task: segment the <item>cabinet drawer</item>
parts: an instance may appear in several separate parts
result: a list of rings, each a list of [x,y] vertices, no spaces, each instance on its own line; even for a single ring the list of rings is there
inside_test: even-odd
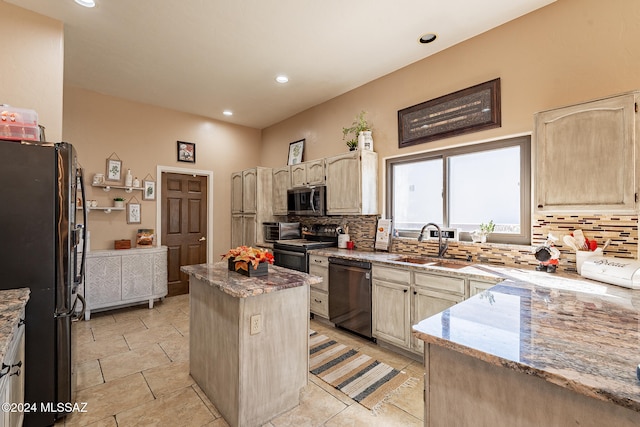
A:
[[[322,277],[322,282],[318,284],[311,285],[311,289],[316,289],[321,291],[328,292],[329,284],[329,273],[328,268],[320,266],[314,264],[310,264],[309,269],[309,274],[312,275]]]
[[[414,283],[419,286],[440,290],[451,293],[455,293],[461,295],[465,295],[465,278],[449,277],[423,273],[415,273],[414,279]]]
[[[395,268],[381,267],[377,265],[373,265],[372,270],[373,278],[382,280],[387,281],[405,284],[409,285],[410,281],[410,274],[411,274],[409,270],[397,269]]]
[[[328,310],[328,295],[327,293],[311,289],[310,292],[310,311],[315,314],[319,315],[323,317],[328,318],[329,315]]]
[[[321,266],[327,268],[328,268],[329,264],[328,257],[324,256],[316,255],[310,255],[309,258],[309,266],[314,265]]]

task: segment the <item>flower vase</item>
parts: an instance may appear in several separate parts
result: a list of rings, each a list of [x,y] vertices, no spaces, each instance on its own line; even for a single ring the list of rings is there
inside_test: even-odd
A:
[[[477,231],[475,231],[471,233],[472,242],[477,243],[486,243],[487,234]]]
[[[364,142],[363,146],[364,150],[374,151],[373,150],[373,143],[372,132],[370,131],[363,131],[362,134],[364,134]]]
[[[357,149],[359,150],[363,150],[364,148],[365,142],[365,138],[364,131],[360,131],[362,132],[359,132],[357,140],[358,142]]]
[[[268,273],[268,263],[264,262],[259,263],[256,269],[254,269],[252,264],[248,262],[248,270],[238,269],[237,271],[235,268],[235,263],[236,265],[235,259],[229,257],[228,262],[228,269],[235,272],[248,277],[253,277],[266,276]]]
[[[114,207],[117,208],[123,208],[124,206],[124,201],[114,201]]]

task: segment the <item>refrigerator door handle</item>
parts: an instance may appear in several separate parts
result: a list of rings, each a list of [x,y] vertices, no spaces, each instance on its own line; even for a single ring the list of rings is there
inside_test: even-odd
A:
[[[76,232],[82,230],[82,237],[83,247],[81,260],[80,271],[74,278],[74,283],[77,287],[83,282],[85,274],[86,257],[87,231],[86,232],[87,216],[85,190],[84,182],[83,169],[79,168],[77,172],[78,177],[80,184],[82,204],[83,224],[76,224]]]

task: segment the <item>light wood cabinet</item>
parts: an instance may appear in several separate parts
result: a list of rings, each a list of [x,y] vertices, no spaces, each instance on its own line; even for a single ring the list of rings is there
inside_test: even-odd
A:
[[[638,91],[537,113],[535,117],[534,137],[536,150],[535,157],[535,210],[542,213],[571,211],[596,213],[613,212],[636,212],[637,205],[638,181],[635,173],[640,170],[639,160],[640,123],[637,110]]]
[[[24,322],[20,322],[12,331],[7,330],[6,333],[12,332],[13,336],[6,349],[2,363],[2,369],[0,373],[0,399],[3,404],[17,405],[11,408],[13,410],[3,410],[0,414],[0,427],[14,427],[21,426],[23,422],[24,411],[19,410],[24,401],[25,356],[25,351]],[[19,317],[24,320],[24,311]]]
[[[403,348],[408,348],[410,344],[410,284],[408,271],[373,265],[372,270],[372,333],[375,338],[385,341]]]
[[[273,221],[272,208],[272,168],[257,167],[231,174],[232,205],[239,197],[242,201],[242,209],[238,212],[234,212],[232,206],[231,234],[231,246],[236,247],[242,245],[253,246],[264,242],[262,222]],[[242,176],[242,185],[238,184],[238,175]]]
[[[469,279],[469,296],[471,297],[484,291],[494,286],[495,286],[496,282],[490,282],[482,281],[475,279]]]
[[[378,339],[408,350],[418,353],[423,352],[423,342],[413,337],[411,333],[411,326],[425,319],[441,312],[465,299],[466,291],[466,279],[458,277],[448,277],[443,275],[411,271],[374,265],[372,270],[373,274],[373,317],[373,335]]]
[[[288,211],[287,200],[287,191],[290,187],[291,183],[290,172],[290,166],[273,169],[272,174],[272,181],[273,187],[272,191],[273,195],[273,215],[287,215]]]
[[[305,162],[290,166],[291,188],[312,185],[321,185],[325,183],[325,159],[316,160]]]
[[[105,250],[88,252],[86,258],[86,275],[84,283],[80,287],[80,293],[84,292],[86,302],[85,319],[89,320],[92,311],[148,302],[149,308],[153,308],[154,300],[167,296],[167,246],[153,248],[120,250]]]
[[[329,269],[328,271],[329,264],[328,257],[317,255],[309,255],[309,274],[322,277],[322,283],[310,285],[310,311],[315,315],[328,319],[329,315]]]
[[[243,189],[243,179],[242,172],[237,172],[231,174],[231,207],[232,213],[240,213],[243,211],[242,207],[243,199],[242,201]]]
[[[377,175],[378,163],[377,152],[357,150],[325,159],[326,163],[327,209],[327,213],[332,215],[357,214],[378,214],[377,185]]]
[[[413,272],[412,303],[412,314],[411,325],[416,324],[422,320],[437,314],[464,300],[466,295],[466,279],[459,277],[451,277],[443,275],[421,272]],[[412,337],[411,350],[421,353],[423,352],[423,341]]]

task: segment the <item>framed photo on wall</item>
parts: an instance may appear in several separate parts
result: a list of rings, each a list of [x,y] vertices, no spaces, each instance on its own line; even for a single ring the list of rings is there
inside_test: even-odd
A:
[[[195,163],[196,159],[196,152],[195,143],[186,142],[182,141],[177,141],[177,161],[184,162]]]
[[[127,203],[127,224],[137,224],[141,223],[141,207],[140,203]]]
[[[155,200],[156,196],[155,181],[149,180],[144,180],[143,183],[143,200]]]
[[[303,156],[304,147],[305,139],[304,139],[290,143],[288,158],[288,165],[294,165],[302,162]]]

